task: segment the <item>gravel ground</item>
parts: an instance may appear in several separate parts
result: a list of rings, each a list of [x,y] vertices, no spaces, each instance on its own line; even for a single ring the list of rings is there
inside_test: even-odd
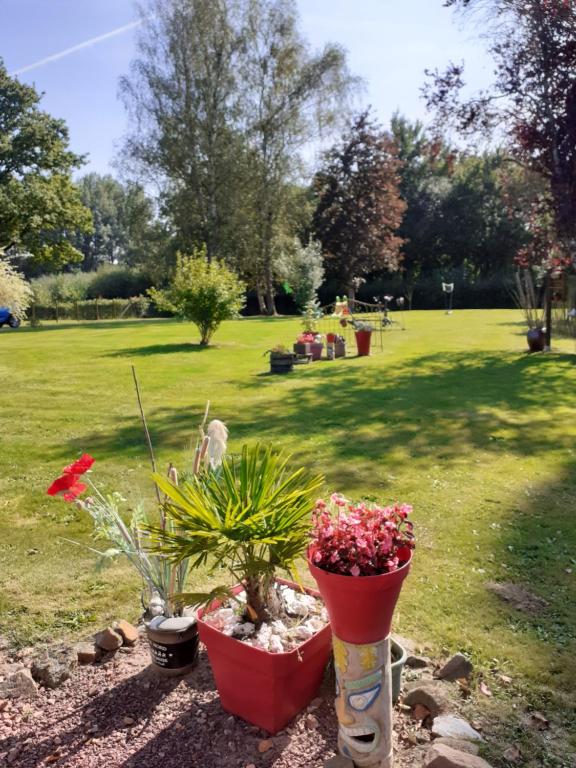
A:
[[[321,768],[326,760],[335,755],[337,735],[336,719],[333,707],[333,683],[328,673],[319,697],[283,731],[270,739],[266,733],[225,712],[221,707],[206,654],[202,647],[198,667],[185,677],[169,679],[159,676],[150,665],[146,641],[141,641],[130,653],[120,652],[108,662],[78,668],[73,678],[56,690],[40,689],[39,697],[32,702],[0,701],[0,766],[24,768],[52,765],[72,768],[264,768]],[[395,724],[396,768],[420,766],[422,748],[417,741],[427,738],[397,710]]]

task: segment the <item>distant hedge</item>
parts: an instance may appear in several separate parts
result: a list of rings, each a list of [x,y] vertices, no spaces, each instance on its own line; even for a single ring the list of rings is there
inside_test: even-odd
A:
[[[61,321],[84,321],[88,320],[92,321],[142,317],[147,314],[150,302],[147,298],[140,296],[127,299],[98,299],[67,302],[56,302],[49,305],[36,303],[32,304],[28,312],[28,317],[33,324],[44,320]]]

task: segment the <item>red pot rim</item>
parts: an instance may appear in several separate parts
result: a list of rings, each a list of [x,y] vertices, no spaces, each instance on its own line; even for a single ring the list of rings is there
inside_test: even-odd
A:
[[[240,639],[225,634],[219,629],[213,626],[204,620],[203,616],[210,613],[220,607],[223,601],[218,600],[209,606],[210,610],[199,609],[197,616],[197,622],[212,631],[216,632],[232,641],[235,641],[240,643],[251,652],[257,652],[265,656],[282,657],[287,657],[301,654],[303,648],[314,641],[326,628],[330,628],[329,620],[324,627],[316,632],[309,638],[305,640],[292,650],[279,653],[273,653],[257,647],[243,643]],[[280,578],[274,580],[281,584],[287,585],[301,591],[299,584]],[[312,588],[304,587],[304,592],[318,598],[322,599],[320,592]],[[238,584],[231,589],[235,595],[246,590],[242,584]]]
[[[339,574],[328,571],[315,564],[311,558],[311,551],[315,548],[311,546],[308,550],[307,555],[308,564],[311,571],[317,571],[327,578],[340,579],[345,580],[347,587],[355,582],[360,583],[362,582],[375,584],[377,580],[385,579],[387,577],[392,577],[397,574],[402,574],[410,569],[413,558],[413,550],[410,551],[410,558],[406,561],[396,570],[374,575],[364,576],[354,576],[350,574]]]

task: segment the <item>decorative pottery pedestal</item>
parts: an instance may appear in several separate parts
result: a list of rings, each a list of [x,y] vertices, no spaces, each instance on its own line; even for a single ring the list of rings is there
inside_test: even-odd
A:
[[[381,575],[356,577],[330,573],[314,565],[311,549],[308,560],[309,567],[324,600],[331,621],[336,679],[336,712],[339,723],[338,746],[342,756],[353,761],[358,768],[393,768],[392,727],[391,631],[392,616],[405,578],[410,570],[411,559],[395,571]]]

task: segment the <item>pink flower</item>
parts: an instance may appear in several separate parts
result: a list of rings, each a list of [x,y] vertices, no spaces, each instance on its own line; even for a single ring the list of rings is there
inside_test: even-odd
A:
[[[361,572],[359,567],[356,564],[351,567],[349,571],[351,575],[357,577],[358,575],[359,577]]]

